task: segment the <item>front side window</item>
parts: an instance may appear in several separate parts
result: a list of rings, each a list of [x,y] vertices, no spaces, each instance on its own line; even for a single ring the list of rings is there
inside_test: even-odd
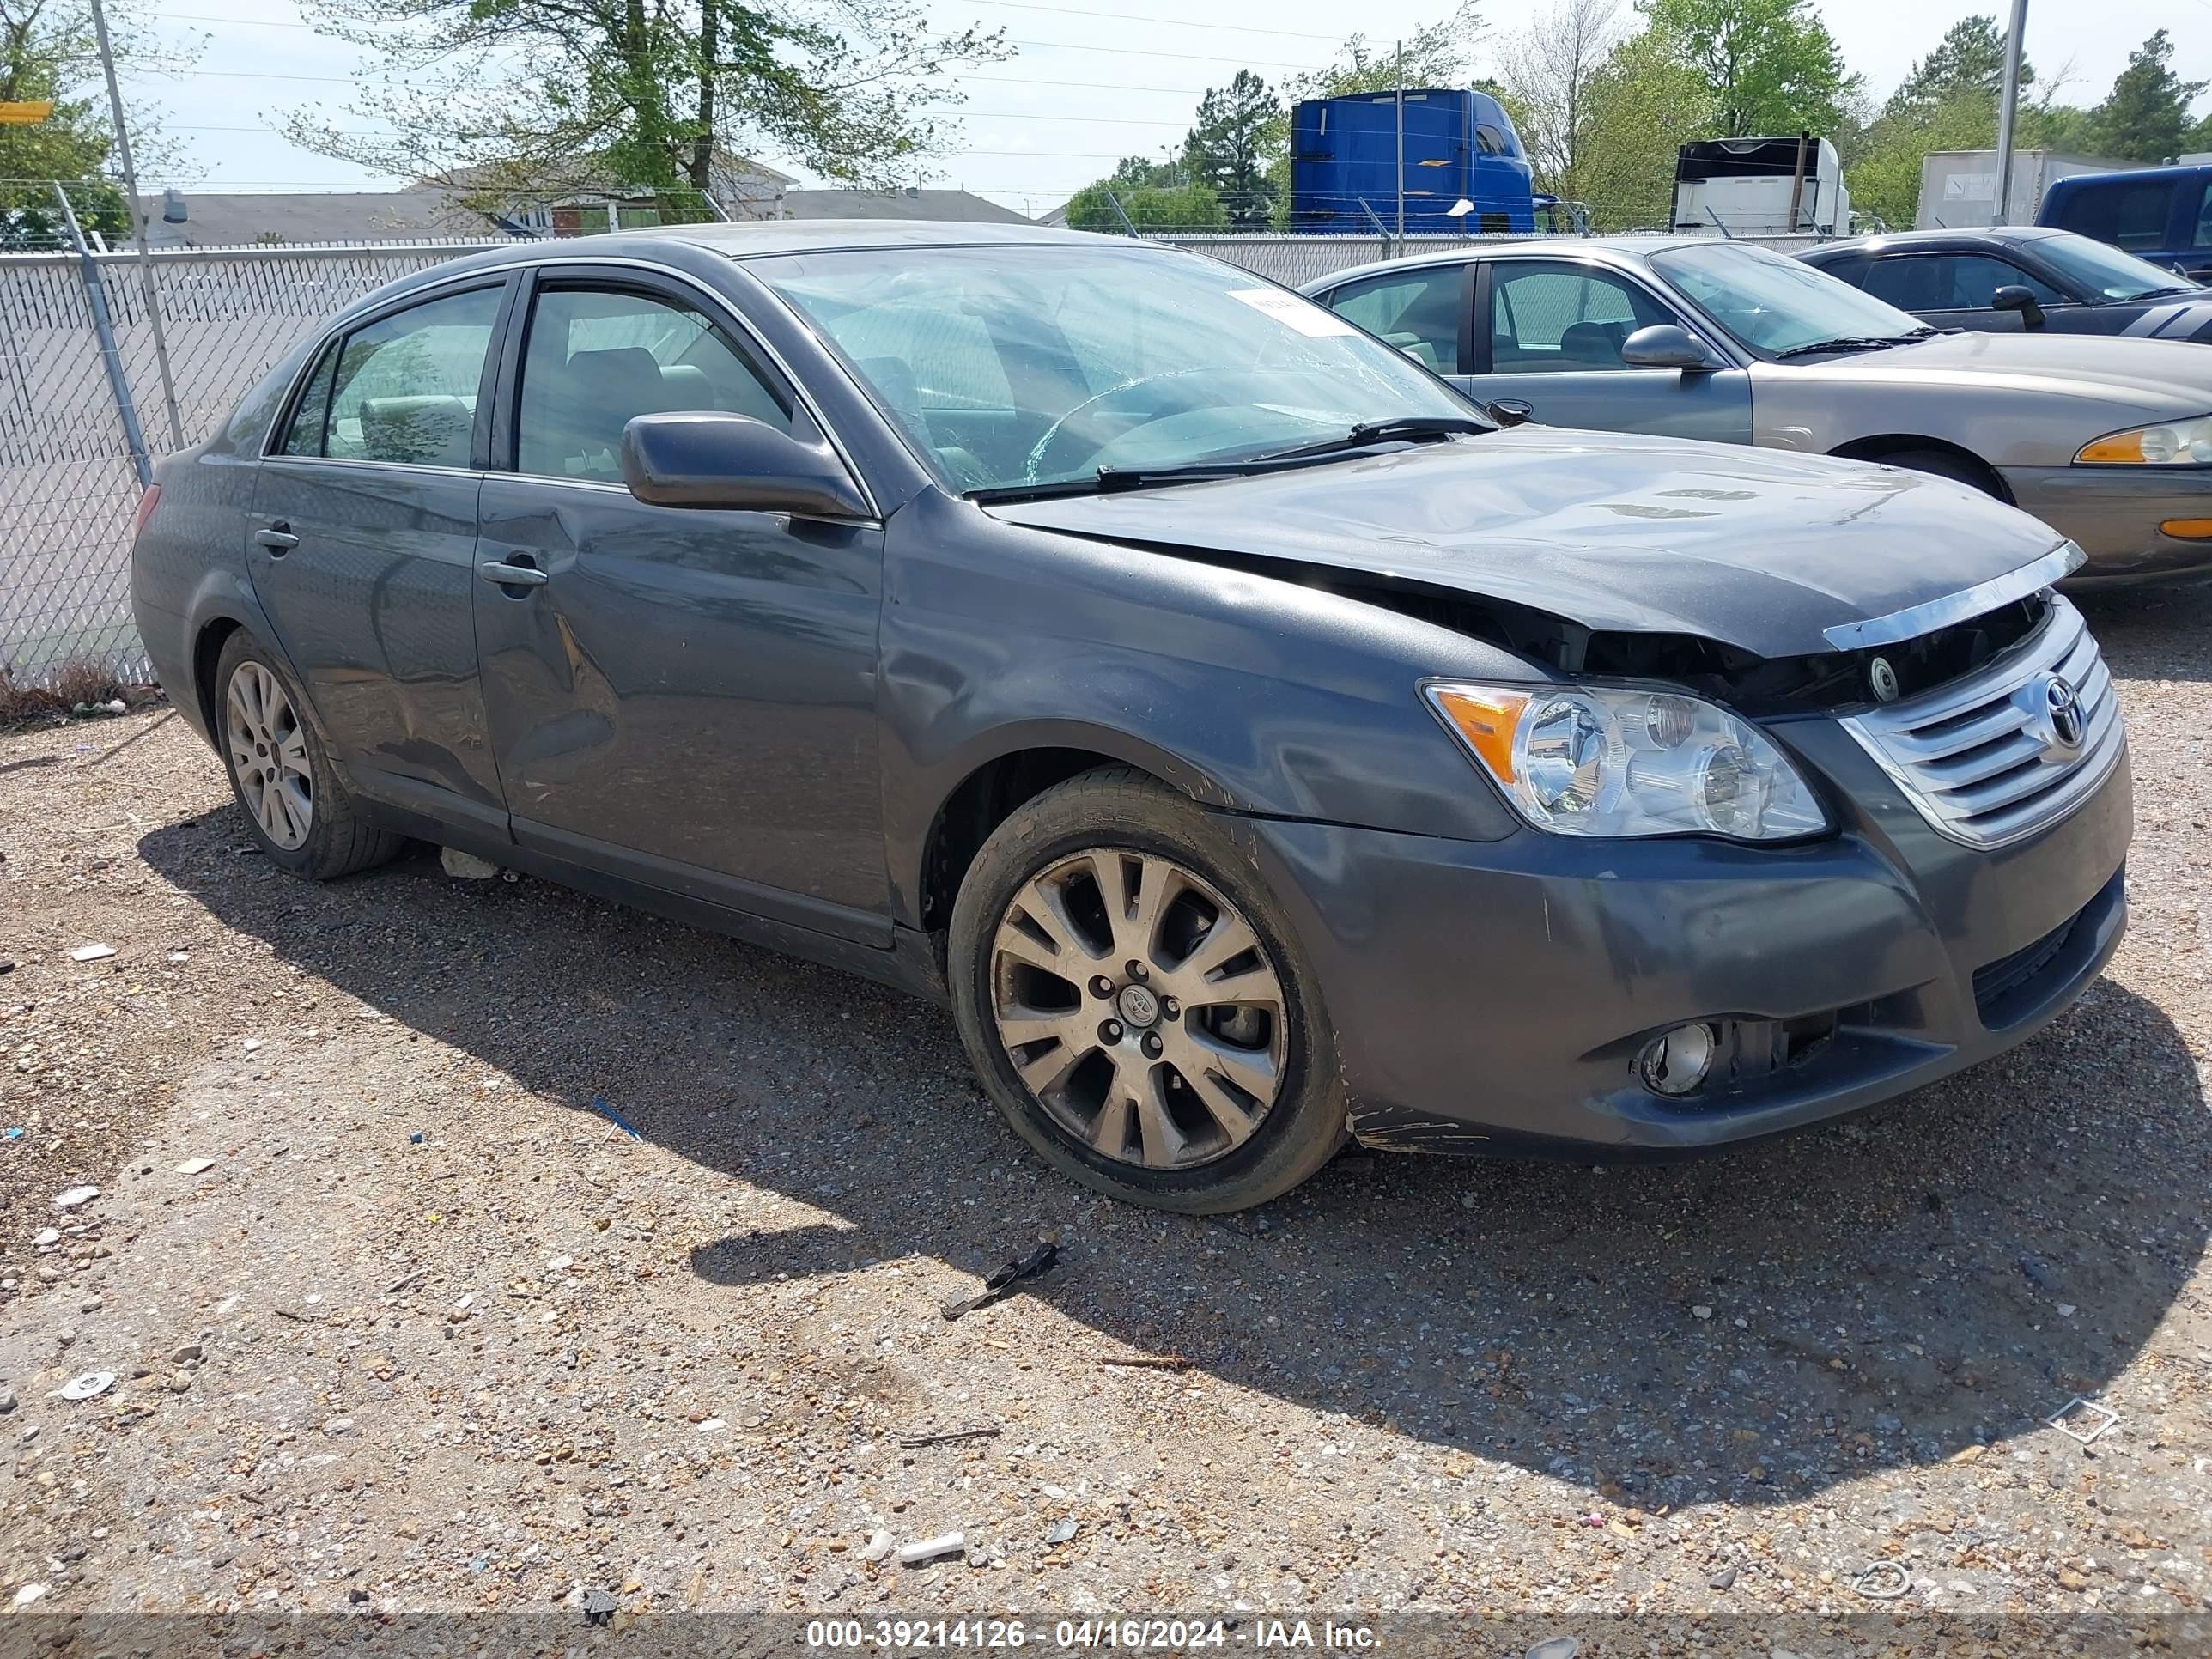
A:
[[[619,481],[622,429],[636,415],[718,410],[745,415],[788,430],[789,407],[726,332],[696,309],[638,292],[594,288],[541,289],[535,301],[523,356],[516,421],[517,471],[534,476]]]
[[[1794,258],[1739,242],[1679,246],[1652,255],[1650,263],[1676,290],[1731,337],[1754,351],[1778,355],[1829,343],[1918,338],[1931,331],[1914,316]]]
[[[1455,374],[1458,365],[1460,324],[1467,295],[1465,267],[1455,265],[1395,272],[1356,281],[1336,289],[1328,298],[1329,307],[1437,373]]]
[[[1490,318],[1492,373],[1619,371],[1628,368],[1620,355],[1625,340],[1639,328],[1675,320],[1634,283],[1597,267],[1579,264],[1512,263],[1492,267]]]
[[[1960,253],[1893,257],[1877,261],[1863,285],[1865,291],[1905,311],[1990,309],[1997,287],[2008,285],[2027,286],[2040,306],[2063,304],[2065,296],[2010,263],[1988,255]]]
[[[331,458],[465,469],[469,467],[477,404],[489,346],[501,299],[501,289],[492,287],[447,296],[391,314],[349,334],[337,353],[322,453]]]
[[[773,256],[748,264],[817,330],[887,416],[957,489],[974,491],[1091,480],[1098,472],[1240,459],[1342,434],[1354,424],[1407,416],[1469,418],[1472,406],[1396,352],[1313,301],[1210,259],[1152,247],[1109,245],[906,248]]]

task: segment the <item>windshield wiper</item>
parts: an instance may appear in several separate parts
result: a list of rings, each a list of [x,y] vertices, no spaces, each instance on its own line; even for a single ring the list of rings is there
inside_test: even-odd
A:
[[[1917,342],[1930,337],[1938,331],[1930,326],[1905,335],[1888,337],[1844,337],[1809,343],[1774,353],[1774,361],[1782,361],[1798,356],[1828,351],[1881,349]]]
[[[1495,429],[1493,425],[1472,416],[1407,416],[1361,422],[1339,436],[1256,456],[1254,460],[1268,461],[1331,454],[1389,441],[1414,441],[1462,434],[1483,434]]]

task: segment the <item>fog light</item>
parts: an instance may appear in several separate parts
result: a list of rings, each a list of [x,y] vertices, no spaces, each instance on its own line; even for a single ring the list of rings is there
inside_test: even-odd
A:
[[[1680,1025],[1647,1043],[1638,1057],[1638,1070],[1644,1086],[1657,1095],[1678,1097],[1693,1093],[1703,1085],[1710,1071],[1717,1043],[1713,1026],[1704,1022]]]

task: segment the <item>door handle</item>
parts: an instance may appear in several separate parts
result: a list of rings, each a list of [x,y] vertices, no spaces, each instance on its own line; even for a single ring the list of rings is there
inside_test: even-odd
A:
[[[479,574],[483,580],[502,586],[519,587],[534,587],[544,585],[549,580],[548,574],[530,565],[496,562],[486,562],[479,564]]]
[[[299,544],[299,536],[290,532],[287,523],[279,520],[267,527],[257,529],[252,538],[259,545],[270,550],[272,557],[279,557]]]

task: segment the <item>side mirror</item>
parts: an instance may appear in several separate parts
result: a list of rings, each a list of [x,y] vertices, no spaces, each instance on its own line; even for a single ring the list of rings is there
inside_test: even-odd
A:
[[[1710,372],[1721,367],[1705,343],[1680,325],[1661,323],[1640,328],[1627,336],[1620,349],[1621,362],[1628,367],[1644,368],[1674,368],[1689,372]]]
[[[1489,401],[1483,406],[1490,417],[1502,428],[1516,427],[1531,421],[1534,412],[1533,404],[1524,400],[1511,398],[1500,398]]]
[[[842,462],[825,442],[808,443],[749,416],[711,411],[649,414],[635,417],[624,427],[620,459],[630,493],[641,502],[668,507],[780,512],[802,517],[852,520],[870,517],[870,509]]]
[[[2045,314],[2029,288],[2018,284],[2004,284],[1995,289],[1990,303],[1993,309],[2020,313],[2024,330],[2033,331],[2045,328]]]

